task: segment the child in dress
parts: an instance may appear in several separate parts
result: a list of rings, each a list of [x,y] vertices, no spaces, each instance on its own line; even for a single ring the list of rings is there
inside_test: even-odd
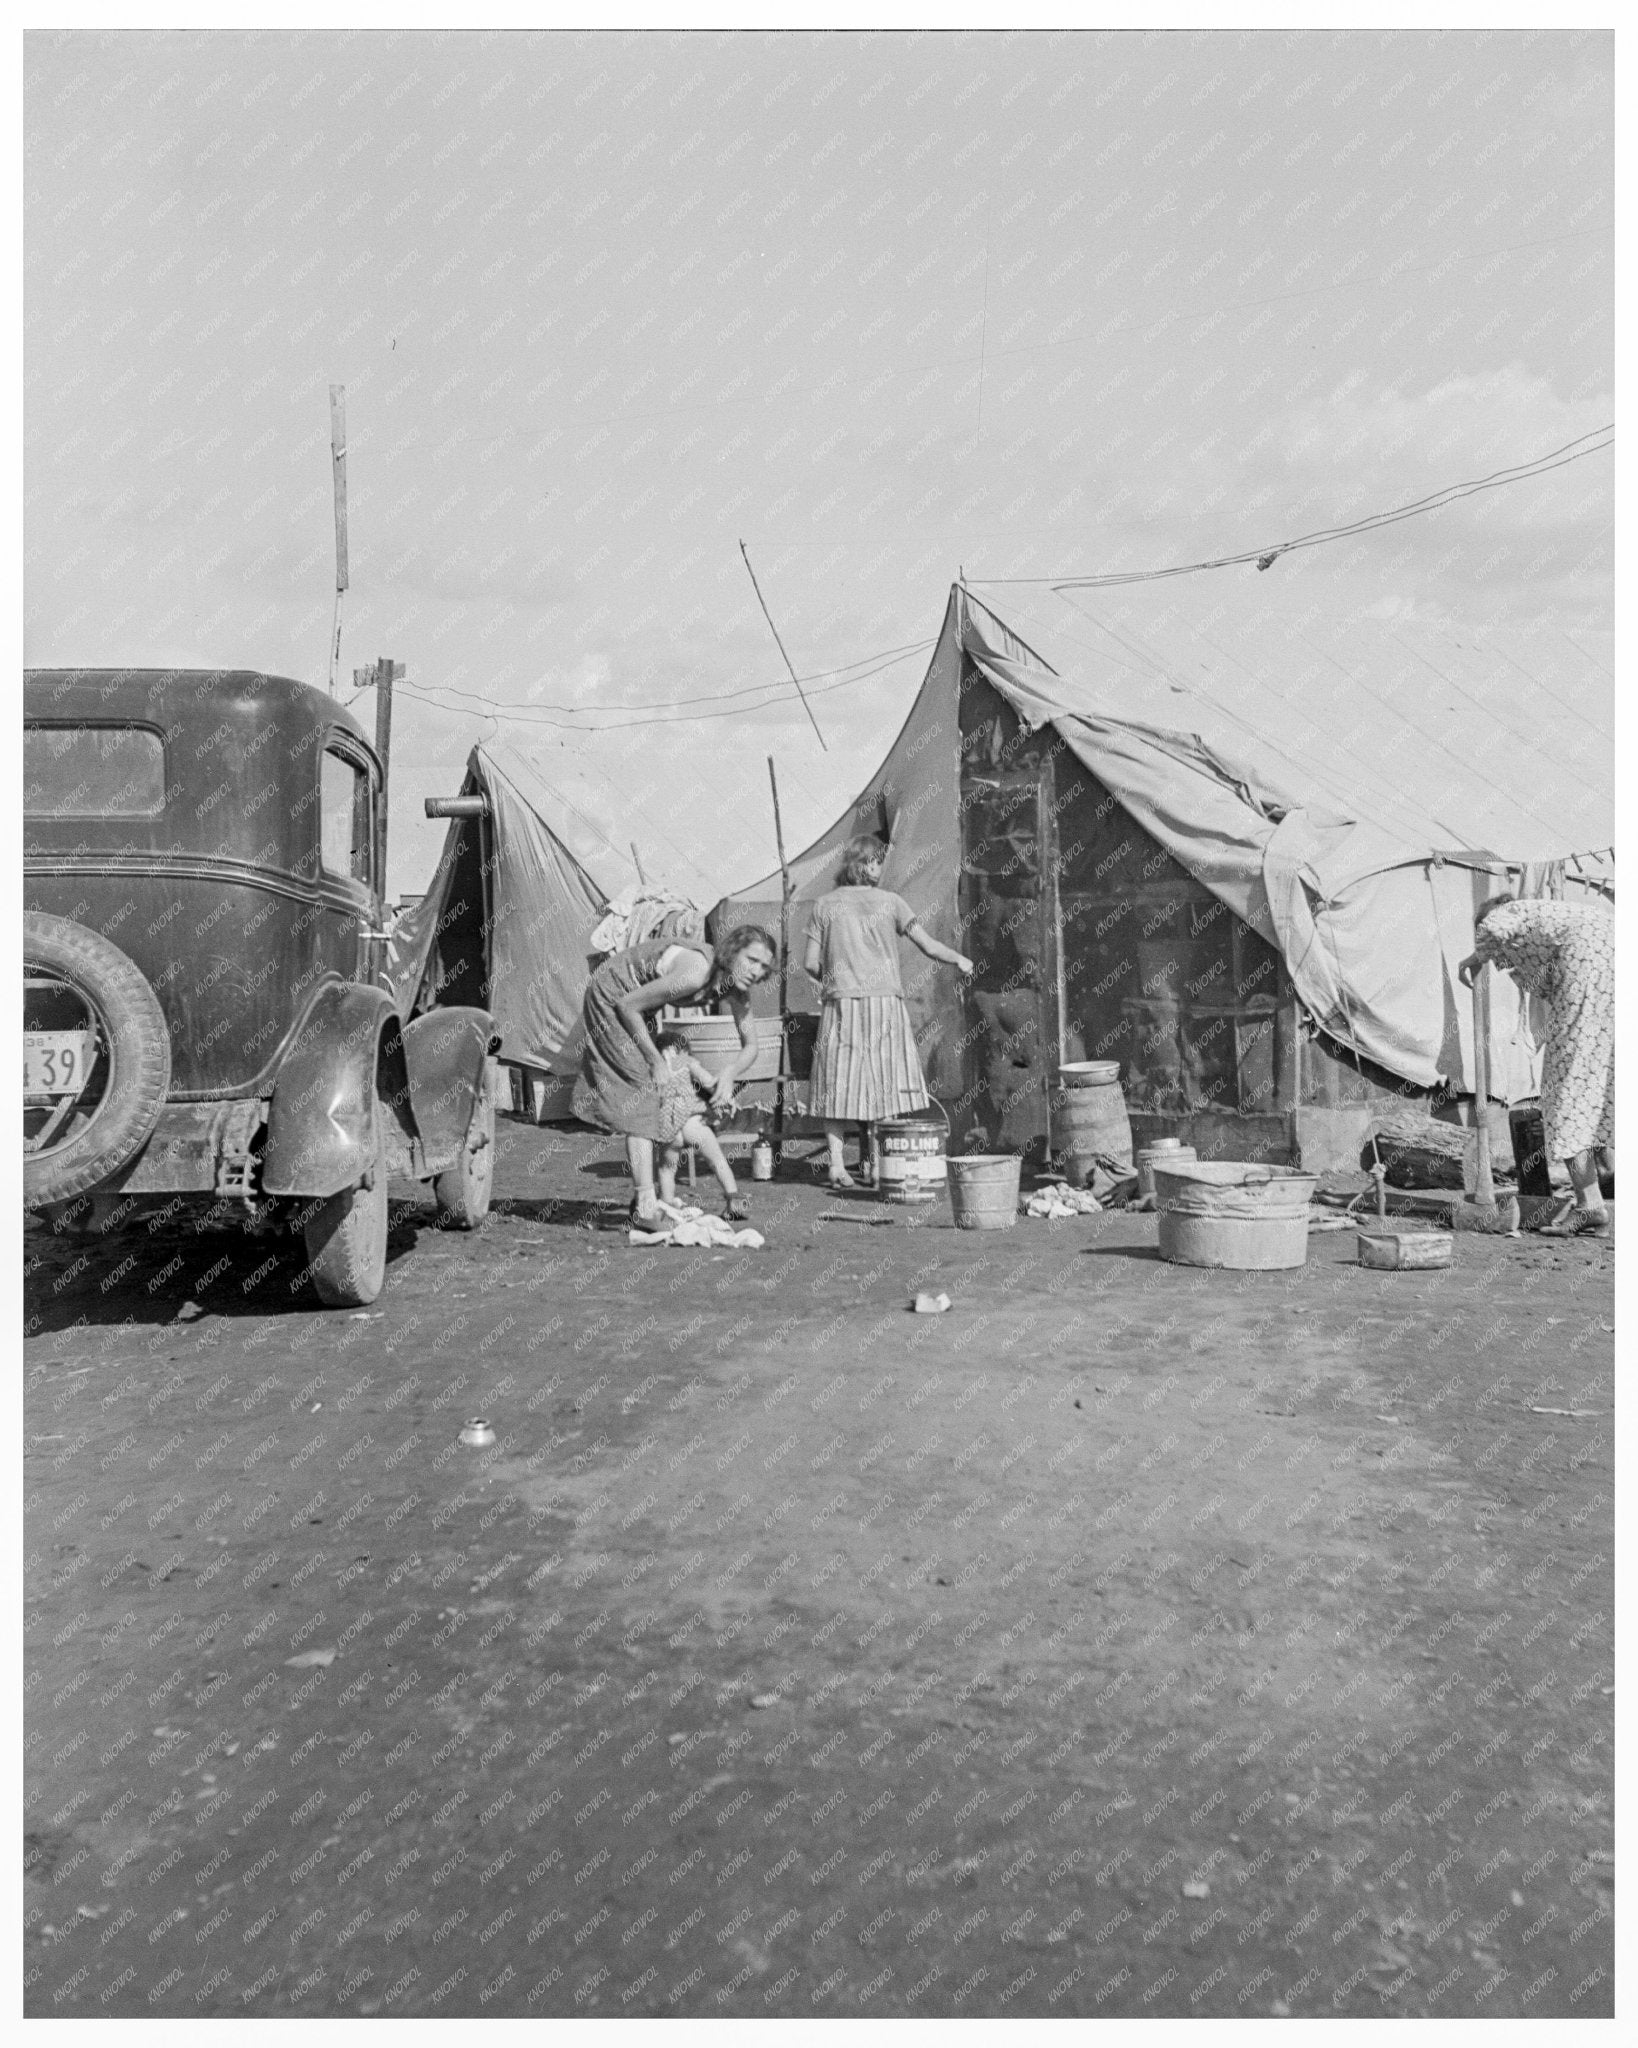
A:
[[[816,903],[807,934],[805,964],[808,975],[821,984],[822,1008],[810,1078],[811,1113],[825,1121],[828,1185],[839,1190],[857,1186],[844,1164],[844,1140],[849,1124],[861,1125],[861,1167],[869,1157],[873,1124],[927,1107],[929,1101],[900,977],[898,942],[901,937],[930,959],[952,966],[963,978],[973,975],[973,960],[929,936],[905,898],[878,886],[889,851],[880,840],[866,834],[849,841],[836,886]]]
[[[654,1037],[665,1064],[666,1078],[661,1088],[661,1150],[656,1172],[660,1201],[675,1204],[677,1169],[684,1146],[692,1146],[703,1155],[725,1194],[724,1215],[729,1221],[742,1222],[748,1218],[748,1206],[739,1193],[736,1178],[703,1112],[719,1080],[701,1061],[692,1057],[680,1036],[665,1030]]]

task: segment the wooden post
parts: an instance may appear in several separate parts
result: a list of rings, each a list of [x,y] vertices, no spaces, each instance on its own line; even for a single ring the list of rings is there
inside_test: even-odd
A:
[[[329,670],[330,693],[335,696],[341,636],[342,595],[349,586],[346,496],[346,429],[344,384],[329,387],[336,547],[336,591]]]
[[[1038,776],[1036,828],[1041,899],[1037,910],[1043,968],[1038,1004],[1037,1041],[1041,1051],[1045,1125],[1045,1163],[1050,1164],[1053,1156],[1053,1101],[1058,1071],[1067,1056],[1066,1031],[1066,999],[1058,837],[1054,804],[1056,793],[1055,757],[1049,749],[1042,761]],[[1055,1045],[1056,1064],[1047,1049]],[[1052,1017],[1040,1014],[1050,1008]]]
[[[1481,962],[1473,980],[1473,1003],[1476,1170],[1474,1201],[1480,1206],[1494,1209],[1496,1200],[1493,1181],[1489,1126],[1487,1115],[1489,1088],[1489,1049],[1488,1044],[1489,1006],[1488,965]]]
[[[381,761],[383,778],[381,792],[380,847],[382,899],[386,901],[388,810],[390,783],[390,754],[393,683],[405,676],[405,665],[382,656],[375,662],[376,712],[375,739],[376,751]]]
[[[779,1046],[774,1117],[774,1141],[776,1161],[782,1148],[788,1057],[786,1022],[788,996],[791,882],[783,843],[782,824],[774,760],[770,755],[768,759],[778,855],[782,884],[778,1010]]]

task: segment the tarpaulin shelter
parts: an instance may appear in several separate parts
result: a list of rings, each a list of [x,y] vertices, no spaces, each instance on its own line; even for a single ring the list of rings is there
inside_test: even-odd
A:
[[[617,790],[603,791],[585,765],[566,753],[542,767],[520,749],[502,743],[479,744],[469,756],[460,795],[483,800],[481,816],[453,817],[429,890],[398,923],[389,946],[388,975],[408,1014],[441,1003],[472,1003],[495,1016],[502,1060],[539,1078],[535,1109],[542,1116],[565,1115],[582,1044],[581,1004],[594,959],[590,939],[611,900],[644,886],[698,906],[702,919],[719,886],[645,820],[651,846],[639,869],[630,820],[616,816]]]
[[[1353,1165],[1371,1118],[1396,1093],[1430,1100],[1471,1092],[1473,1009],[1455,969],[1472,947],[1474,908],[1496,892],[1613,895],[1612,767],[1594,727],[1558,757],[1545,733],[1567,727],[1516,661],[1522,693],[1498,650],[1359,619],[1329,639],[1264,620],[1196,619],[1105,606],[1087,622],[1112,644],[1079,636],[1054,664],[957,584],[923,683],[898,736],[861,796],[792,867],[792,1006],[818,1002],[800,966],[807,907],[832,884],[848,837],[869,830],[891,842],[882,885],[906,896],[929,932],[975,958],[972,986],[904,948],[905,989],[929,1085],[962,1135],[1011,1146],[1045,1137],[1053,1072],[1061,1059],[1118,1058],[1137,1137],[1176,1134],[1210,1155]],[[1508,977],[1491,976],[1491,1094],[1519,1101],[1539,1082],[1539,1028]],[[715,922],[777,919],[781,879],[774,873],[719,905]],[[1186,704],[1194,730],[1110,712],[1136,692],[1149,712]]]

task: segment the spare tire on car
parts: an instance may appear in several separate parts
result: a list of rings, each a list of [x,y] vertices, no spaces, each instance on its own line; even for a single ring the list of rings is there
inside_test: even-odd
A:
[[[70,1062],[72,1083],[32,1108],[42,1119],[30,1130],[30,1103],[25,1093],[24,1202],[28,1208],[68,1201],[98,1186],[128,1163],[151,1135],[166,1099],[171,1069],[170,1032],[155,992],[132,960],[107,938],[72,920],[39,912],[24,913],[25,1060],[29,1042],[74,1042],[86,1055]]]

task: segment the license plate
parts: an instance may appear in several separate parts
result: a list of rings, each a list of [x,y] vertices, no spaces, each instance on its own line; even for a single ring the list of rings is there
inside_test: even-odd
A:
[[[58,1032],[26,1032],[24,1038],[24,1091],[26,1096],[58,1097],[77,1093],[84,1084],[93,1056],[94,1036],[89,1031],[62,1031]]]

